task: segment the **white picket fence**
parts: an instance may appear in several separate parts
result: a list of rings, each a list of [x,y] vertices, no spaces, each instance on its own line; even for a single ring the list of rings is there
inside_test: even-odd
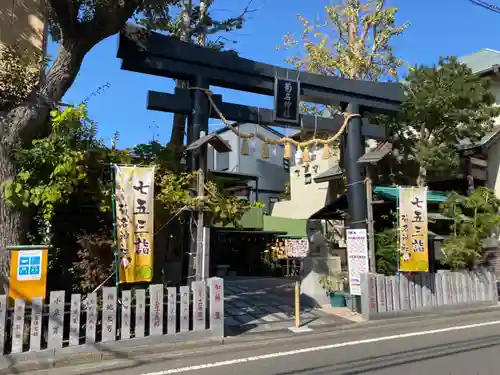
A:
[[[51,291],[49,297],[49,303],[44,305],[41,299],[34,299],[29,306],[21,299],[15,300],[14,306],[9,307],[7,296],[0,295],[0,350],[2,354],[40,351],[46,349],[56,349],[113,342],[119,340],[142,339],[156,336],[173,337],[178,341],[184,337],[189,340],[189,333],[196,333],[198,337],[224,337],[224,286],[222,278],[211,278],[206,282],[193,282],[192,286],[168,287],[161,285],[150,285],[148,289],[122,290],[118,299],[117,287],[104,287],[99,297],[96,293],[88,294],[83,303],[81,294],[73,294],[67,297],[64,291]]]
[[[361,275],[361,306],[363,317],[368,320],[384,318],[419,313],[426,310],[431,311],[469,306],[498,305],[498,292],[495,274],[492,270],[484,268],[477,271],[467,272],[451,272],[447,271],[436,273],[429,273],[401,274],[397,276],[386,276],[378,274],[369,273]]]

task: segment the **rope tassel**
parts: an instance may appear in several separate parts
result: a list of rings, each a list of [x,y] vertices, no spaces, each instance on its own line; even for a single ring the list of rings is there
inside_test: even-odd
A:
[[[267,143],[263,142],[262,144],[261,157],[263,159],[269,159],[269,145]]]
[[[303,151],[303,157],[302,155],[303,161],[304,163],[308,163],[310,160],[310,155],[309,148],[306,146]]]
[[[327,143],[325,143],[323,147],[323,154],[322,156],[323,160],[328,160],[330,156],[329,144]]]
[[[248,140],[245,138],[243,138],[241,148],[241,155],[249,155],[249,147]]]
[[[286,144],[285,142],[284,153],[284,159],[290,159],[291,157],[291,146],[289,142],[287,142]]]

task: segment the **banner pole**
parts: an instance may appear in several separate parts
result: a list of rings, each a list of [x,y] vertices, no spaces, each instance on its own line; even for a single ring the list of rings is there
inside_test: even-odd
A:
[[[112,212],[112,219],[113,225],[112,223],[113,233],[113,240],[115,268],[115,286],[118,287],[119,283],[119,264],[117,236],[116,210],[116,191],[115,180],[116,180],[115,176],[116,170],[115,166],[111,163],[111,176],[112,182],[111,180],[112,190],[111,198]]]
[[[400,217],[399,207],[400,201],[401,187],[397,185],[396,206],[396,223],[397,245],[397,273],[396,273],[398,281],[399,281],[400,271],[400,266],[401,252],[400,245],[401,247],[400,238]]]

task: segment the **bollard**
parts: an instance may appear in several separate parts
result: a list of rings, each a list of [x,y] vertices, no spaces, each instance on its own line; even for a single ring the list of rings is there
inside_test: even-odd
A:
[[[296,328],[300,328],[300,282],[298,281],[296,281],[295,286],[295,326]]]

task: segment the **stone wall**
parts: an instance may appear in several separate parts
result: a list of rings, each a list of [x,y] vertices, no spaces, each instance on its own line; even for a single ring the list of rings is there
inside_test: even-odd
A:
[[[403,274],[396,276],[387,276],[370,273],[361,275],[361,305],[363,317],[368,320],[386,318],[406,315],[419,314],[426,311],[431,312],[447,309],[454,309],[465,306],[498,305],[498,293],[496,279],[493,269],[485,268],[474,272],[440,272],[436,274],[427,273]]]

